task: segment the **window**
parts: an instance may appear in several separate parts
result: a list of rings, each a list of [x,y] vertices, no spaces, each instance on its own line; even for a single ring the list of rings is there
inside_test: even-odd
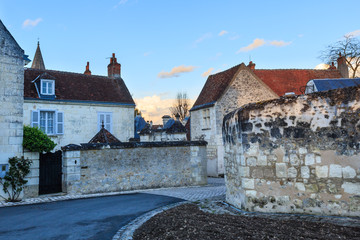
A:
[[[99,132],[103,124],[104,124],[104,128],[110,132],[112,131],[112,113],[110,112],[98,112],[98,130]]]
[[[31,116],[31,126],[35,127],[39,127],[43,132],[49,135],[64,134],[64,116],[63,112],[44,110],[41,110],[37,111],[32,111]]]
[[[203,119],[203,128],[210,128],[210,109],[206,109],[202,111]]]
[[[55,82],[56,81],[52,80],[41,79],[41,94],[46,95],[54,95],[55,93]]]

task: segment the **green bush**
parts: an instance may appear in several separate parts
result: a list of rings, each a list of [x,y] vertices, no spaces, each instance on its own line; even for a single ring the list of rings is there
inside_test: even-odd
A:
[[[41,152],[39,153],[46,152],[50,152],[56,145],[47,135],[38,128],[36,127],[24,126],[23,139],[23,147],[31,151],[32,152]]]
[[[29,181],[25,180],[25,175],[29,174],[32,161],[28,159],[24,159],[24,157],[19,158],[17,157],[12,157],[14,158],[9,158],[9,166],[10,164],[9,170],[4,177],[5,178],[0,178],[0,183],[3,187],[3,189],[4,193],[8,195],[8,198],[1,196],[3,198],[7,201],[13,202],[18,201],[19,196],[23,189],[24,185]]]

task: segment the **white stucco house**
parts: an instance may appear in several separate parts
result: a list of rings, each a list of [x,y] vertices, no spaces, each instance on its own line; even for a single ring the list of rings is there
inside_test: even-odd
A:
[[[117,61],[114,53],[110,60],[108,67],[108,77],[102,76],[91,75],[88,62],[84,74],[50,70],[45,69],[44,63],[41,53],[39,43],[34,58],[31,68],[24,69],[24,103],[23,108],[24,120],[24,124],[38,127],[46,133],[57,145],[55,150],[59,150],[63,146],[70,144],[78,144],[88,142],[101,128],[102,122],[105,128],[121,141],[127,141],[134,136],[134,122],[133,118],[135,104],[121,76],[121,66]]]
[[[333,78],[347,77],[348,72],[337,68],[331,68],[327,70],[301,69],[255,69],[255,64],[251,62],[247,66],[243,63],[221,72],[209,76],[199,96],[190,111],[191,116],[190,118],[191,140],[203,139],[208,142],[207,149],[207,170],[209,176],[218,176],[224,174],[224,150],[222,133],[223,117],[228,113],[240,107],[245,104],[277,98],[288,93],[302,94],[308,81],[312,79]]]

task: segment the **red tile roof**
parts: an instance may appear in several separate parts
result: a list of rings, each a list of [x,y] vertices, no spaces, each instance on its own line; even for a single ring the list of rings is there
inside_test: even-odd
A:
[[[296,94],[303,94],[308,81],[313,79],[336,78],[342,78],[340,72],[336,70],[325,70],[303,69],[276,69],[272,70],[257,69],[253,70],[253,71],[257,77],[258,77],[276,93],[277,95],[282,96],[288,92],[293,92]]]
[[[34,83],[31,82],[41,75],[45,78],[55,79],[55,90],[56,100],[88,101],[97,102],[118,103],[135,105],[130,93],[127,88],[123,80],[118,78],[114,79],[102,76],[90,75],[75,73],[50,70],[42,70],[29,68],[25,69],[24,78],[24,98],[33,99],[39,99]]]
[[[274,91],[277,95],[282,96],[288,92],[295,92],[295,94],[302,94],[300,88],[304,87],[308,81],[313,79],[334,78],[343,78],[338,70],[324,70],[302,69],[279,69],[267,70],[259,69],[251,70],[242,63],[222,72],[209,76],[198,98],[193,106],[194,110],[200,108],[204,105],[206,106],[215,103],[223,94],[226,89],[241,66],[249,71],[253,71],[255,75],[259,78]]]

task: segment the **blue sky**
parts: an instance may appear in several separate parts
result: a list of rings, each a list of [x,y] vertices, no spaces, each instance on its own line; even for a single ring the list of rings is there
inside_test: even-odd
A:
[[[37,40],[39,37],[46,68],[50,69],[82,73],[85,69],[86,61],[90,61],[90,70],[97,75],[106,75],[110,56],[114,52],[122,66],[122,76],[141,110],[146,114],[147,120],[153,119],[157,123],[160,115],[168,114],[168,108],[177,92],[186,91],[192,100],[196,99],[206,81],[207,73],[216,73],[243,62],[248,63],[250,58],[256,64],[256,68],[268,69],[275,68],[313,68],[321,62],[318,55],[327,45],[337,41],[346,34],[360,29],[359,16],[360,0],[347,0],[346,4],[341,1],[260,1],[170,0],[118,0],[96,1],[32,1],[14,0],[10,1],[0,0],[0,18],[32,60],[36,47]]]

